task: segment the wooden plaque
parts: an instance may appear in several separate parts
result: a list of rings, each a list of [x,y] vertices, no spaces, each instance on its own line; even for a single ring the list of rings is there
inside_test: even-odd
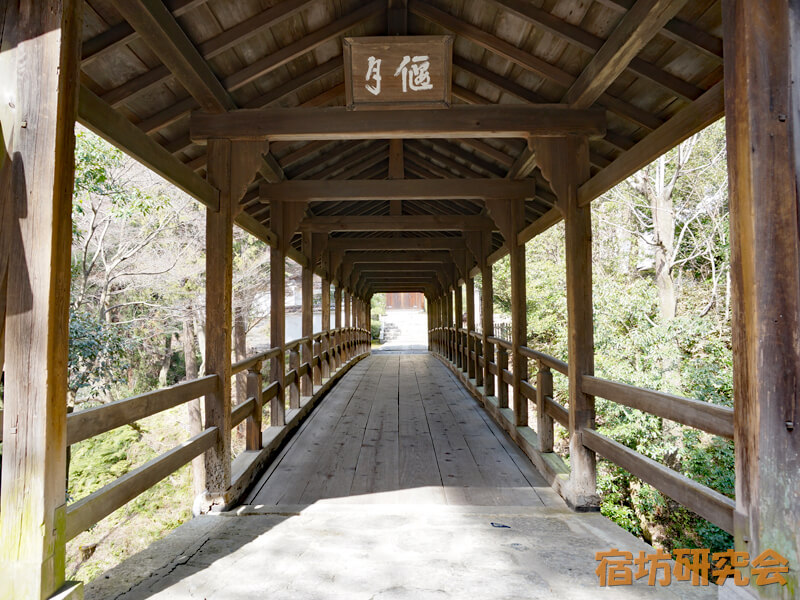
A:
[[[343,44],[347,109],[449,108],[451,100],[452,56],[453,35],[439,36],[403,36],[344,38]]]

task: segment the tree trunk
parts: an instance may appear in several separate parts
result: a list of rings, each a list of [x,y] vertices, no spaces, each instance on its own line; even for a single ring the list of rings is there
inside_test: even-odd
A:
[[[201,320],[201,315],[197,310],[193,310],[193,315],[192,317],[195,336],[201,357],[201,362],[198,371],[198,376],[205,376],[205,371],[206,358],[205,353],[205,329],[204,320]]]
[[[246,334],[247,332],[244,311],[241,306],[235,308],[234,321],[234,363],[246,358]],[[242,372],[235,375],[235,384],[234,405],[240,404],[246,401],[247,397],[247,372]],[[237,426],[237,437],[242,440],[246,437],[245,423],[242,423]]]
[[[672,271],[673,264],[675,221],[672,194],[673,186],[665,183],[665,177],[666,157],[662,155],[657,161],[656,170],[656,178],[653,192],[650,199],[653,218],[654,241],[655,247],[655,274],[661,318],[666,322],[674,319],[676,312],[676,302],[675,289]]]
[[[185,360],[187,381],[198,378],[198,365],[196,355],[196,344],[191,313],[183,319],[182,341]],[[192,437],[199,434],[202,430],[201,399],[197,398],[187,402],[189,435]],[[192,460],[193,493],[195,497],[203,493],[205,488],[205,465],[203,455]]]
[[[158,380],[159,389],[167,386],[167,378],[172,359],[172,341],[173,335],[169,334],[165,336],[165,351],[161,363]]]

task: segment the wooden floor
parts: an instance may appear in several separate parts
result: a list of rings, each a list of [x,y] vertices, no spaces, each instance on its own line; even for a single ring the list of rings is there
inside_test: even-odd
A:
[[[245,503],[259,505],[286,505],[309,504],[325,499],[367,503],[427,503],[484,506],[560,506],[563,502],[549,487],[524,455],[439,361],[429,354],[388,354],[372,356],[353,368],[321,404],[252,490]]]

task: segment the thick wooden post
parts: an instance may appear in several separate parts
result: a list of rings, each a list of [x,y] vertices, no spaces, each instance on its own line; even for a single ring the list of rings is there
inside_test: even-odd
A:
[[[505,379],[505,375],[504,371],[508,369],[509,363],[508,350],[503,346],[498,344],[497,353],[497,390],[498,406],[501,408],[506,408],[509,406],[508,399],[508,384]]]
[[[490,370],[490,365],[494,360],[493,345],[488,343],[487,337],[493,336],[493,280],[492,269],[484,256],[480,264],[482,280],[481,307],[482,331],[482,340],[484,364],[483,373],[484,394],[488,397],[495,394],[494,376]],[[488,247],[488,234],[482,234],[482,244],[484,248]]]
[[[275,426],[285,426],[285,271],[285,254],[283,248],[282,232],[285,207],[282,202],[270,199],[270,222],[273,233],[279,237],[275,246],[270,249],[270,290],[271,300],[270,323],[270,347],[280,349],[279,355],[271,360],[270,376],[271,382],[278,382],[278,389],[270,404],[270,425]]]
[[[474,291],[474,279],[469,276],[469,264],[467,264],[465,270],[467,274],[465,287],[466,293],[467,333],[466,340],[466,351],[465,356],[467,376],[470,379],[474,379],[476,375],[476,366],[471,354],[476,350],[473,338],[471,334],[475,331],[475,314]]]
[[[344,324],[345,328],[350,328],[352,322],[351,320],[352,312],[351,306],[352,302],[351,295],[349,290],[345,290],[344,301],[344,309],[345,313],[344,318]]]
[[[551,369],[540,361],[538,362],[537,383],[537,431],[539,443],[539,450],[542,452],[553,452],[554,437],[553,420],[546,410],[547,401],[546,397],[552,397],[553,393],[553,379]]]
[[[589,178],[588,142],[586,138],[555,139],[551,144],[553,160],[560,163],[551,175],[558,198],[565,211],[567,309],[568,313],[570,466],[570,478],[566,500],[575,510],[597,510],[600,501],[596,493],[596,454],[583,445],[581,434],[584,429],[593,429],[595,425],[595,398],[583,392],[581,380],[584,375],[594,375],[592,281],[591,206],[578,207],[577,187]]]
[[[331,302],[330,291],[330,282],[327,278],[323,278],[321,282],[322,287],[321,300],[322,307],[321,328],[323,332],[328,332],[331,328],[331,315],[330,306]],[[321,377],[324,379],[330,377],[331,365],[329,350],[330,348],[330,337],[326,334],[321,339],[321,351],[327,358],[321,361]]]
[[[0,156],[0,168],[8,185],[0,189],[0,212],[13,218],[0,224],[6,234],[12,234],[8,257],[0,257],[0,282],[8,278],[6,313],[2,483],[0,512],[0,596],[5,598],[46,599],[65,584],[66,454],[66,412],[72,192],[74,175],[74,123],[77,107],[82,2],[76,0],[20,1],[4,4],[0,11],[4,18],[2,71],[5,93],[0,114],[5,156]],[[73,597],[83,597],[80,584],[72,585]]]
[[[463,321],[462,317],[463,313],[463,300],[462,289],[460,285],[455,285],[454,288],[455,331],[454,338],[454,362],[457,368],[461,369],[463,365],[463,351],[461,330]]]
[[[516,426],[526,426],[528,422],[528,402],[522,392],[522,381],[527,381],[528,377],[527,368],[527,358],[520,353],[520,348],[527,345],[527,316],[526,293],[525,258],[525,245],[518,242],[514,234],[513,239],[508,241],[510,252],[510,270],[511,288],[512,344],[513,384],[513,408]],[[524,202],[515,200],[510,202],[511,219],[513,224],[524,224]],[[517,227],[512,230],[516,233]]]
[[[300,364],[301,366],[299,349],[295,344],[289,351],[289,367],[290,375],[293,370],[296,376],[290,385],[289,383],[289,406],[292,410],[300,407],[300,382],[301,378],[299,374]]]
[[[787,585],[749,586],[750,590],[764,598],[790,598],[800,590],[800,495],[800,269],[800,212],[797,181],[800,176],[800,126],[798,82],[800,78],[800,16],[796,2],[765,0],[755,3],[738,0],[727,0],[723,5],[727,142],[731,216],[734,398],[736,469],[736,507],[734,529],[736,550],[749,551],[751,559],[770,548],[788,559]],[[722,588],[720,598],[734,597],[727,588]]]
[[[313,311],[313,260],[312,235],[308,232],[304,232],[302,239],[302,247],[307,263],[302,268],[302,337],[307,340],[302,346],[302,362],[311,365],[313,361]],[[300,392],[302,396],[313,396],[313,374],[310,370],[300,381]]]
[[[334,291],[335,319],[335,328],[337,331],[334,337],[334,343],[336,347],[335,353],[335,369],[341,367],[342,363],[342,348],[341,346],[343,338],[341,331],[342,325],[342,288],[338,285],[336,285]]]
[[[206,508],[218,504],[227,504],[231,478],[230,435],[231,391],[232,273],[232,248],[234,211],[238,202],[232,198],[231,174],[233,153],[231,140],[210,140],[208,144],[208,181],[220,191],[220,211],[207,210],[206,257],[206,373],[218,375],[215,392],[205,397],[205,427],[219,427],[218,443],[205,453],[206,482]]]
[[[262,364],[259,360],[247,373],[247,398],[255,398],[255,407],[252,414],[247,418],[246,425],[246,449],[249,451],[256,451],[262,449],[262,437],[261,433],[262,423],[262,377],[261,372],[262,368]]]
[[[454,288],[450,287],[446,296],[446,317],[447,337],[447,357],[451,363],[455,363],[454,338],[453,329],[455,321],[454,316]]]

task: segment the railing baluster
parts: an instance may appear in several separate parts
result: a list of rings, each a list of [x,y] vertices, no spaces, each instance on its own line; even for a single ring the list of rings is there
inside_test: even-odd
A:
[[[320,386],[322,383],[322,360],[321,343],[319,338],[313,340],[312,366],[313,365],[312,371],[313,373],[313,386]]]
[[[498,345],[497,354],[497,390],[498,404],[500,408],[508,408],[508,384],[505,379],[505,372],[508,368],[508,353],[505,347]]]
[[[537,430],[539,442],[539,450],[542,452],[553,452],[554,436],[554,423],[552,417],[547,413],[546,406],[546,398],[553,396],[553,376],[550,368],[543,364],[542,361],[537,361],[538,366],[537,379]]]
[[[289,364],[290,374],[293,370],[295,374],[292,382],[290,385],[290,390],[289,407],[293,409],[300,407],[300,376],[299,378],[300,356],[296,345],[290,349],[289,356]]]
[[[246,419],[246,450],[261,450],[262,446],[262,437],[261,433],[262,423],[262,377],[261,373],[262,365],[261,360],[252,366],[248,371],[247,376],[247,389],[246,394],[247,398],[255,398],[255,405],[252,414]]]

